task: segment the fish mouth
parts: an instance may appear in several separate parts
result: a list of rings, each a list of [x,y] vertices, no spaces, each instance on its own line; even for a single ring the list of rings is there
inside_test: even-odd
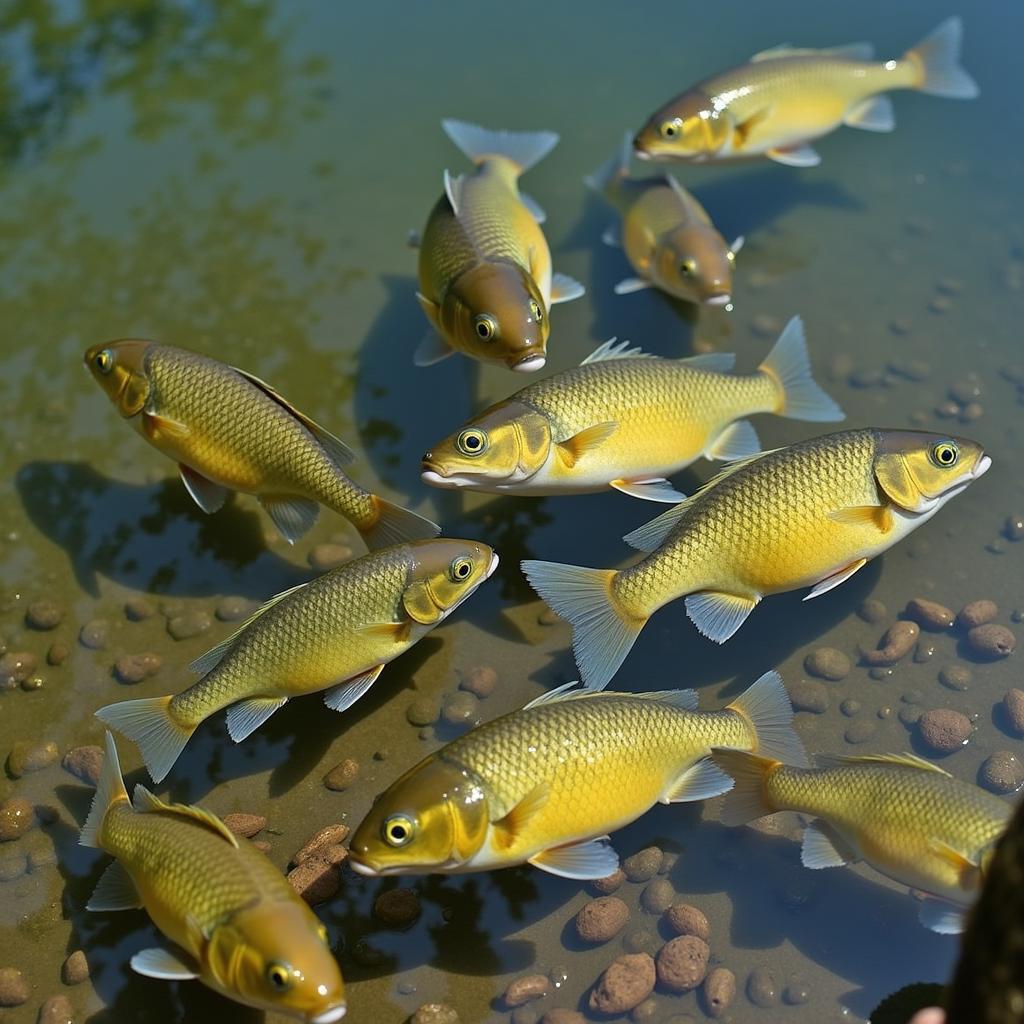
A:
[[[345,1015],[347,1011],[347,1005],[344,1003],[340,1003],[321,1012],[312,1017],[308,1018],[309,1024],[331,1024],[342,1019]]]
[[[499,557],[496,552],[492,552],[492,557],[484,578],[488,579],[493,575],[499,564]]]
[[[426,469],[421,472],[421,480],[426,483],[442,489],[459,489],[473,486],[476,481],[471,477],[460,475],[445,476],[432,469]]]
[[[509,367],[518,372],[534,372],[543,368],[546,362],[546,356],[542,354],[531,354]]]
[[[349,863],[352,869],[358,874],[368,877],[379,877],[387,872],[384,870],[378,870],[363,862],[355,859],[350,856]]]
[[[710,306],[723,306],[728,305],[731,301],[731,295],[727,293],[726,294],[710,296],[704,300],[704,304]]]
[[[975,467],[972,473],[972,480],[976,480],[985,474],[992,465],[992,459],[987,455],[983,455]]]

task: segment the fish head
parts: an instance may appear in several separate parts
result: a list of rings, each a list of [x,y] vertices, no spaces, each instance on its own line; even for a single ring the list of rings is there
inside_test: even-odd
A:
[[[250,1006],[299,1017],[313,1024],[331,1024],[344,1016],[346,1008],[345,988],[338,964],[330,949],[326,928],[301,900],[287,901],[275,900],[258,902],[233,914],[214,929],[206,949],[204,966],[215,986]]]
[[[480,262],[463,273],[453,282],[442,301],[440,318],[443,329],[457,341],[457,347],[483,361],[501,363],[514,371],[531,372],[542,368],[546,360],[546,345],[549,334],[549,324],[545,300],[537,283],[527,269],[508,261]]]
[[[734,129],[734,120],[727,108],[722,109],[709,97],[696,89],[676,98],[655,112],[634,138],[634,149],[640,159],[701,161],[712,158],[726,147]]]
[[[437,625],[474,592],[497,569],[498,555],[487,545],[480,542],[448,538],[412,542],[409,546],[412,555],[401,602],[407,615],[415,622],[429,626]]]
[[[968,439],[920,431],[883,431],[877,444],[874,462],[874,474],[879,487],[892,502],[908,512],[920,514],[932,512],[960,493],[971,483],[986,472],[991,464],[991,459],[977,442]]]
[[[478,778],[466,769],[433,756],[416,766],[378,797],[351,840],[349,862],[358,873],[370,876],[431,872],[456,869],[470,861],[484,844],[490,825],[486,793]]]
[[[422,477],[425,482],[441,488],[455,488],[518,483],[534,477],[547,462],[552,446],[551,426],[547,418],[535,409],[521,402],[507,401],[492,407],[470,421],[459,431],[441,441],[424,454],[422,461]]]
[[[727,305],[731,297],[734,256],[722,236],[712,228],[701,224],[676,227],[659,241],[654,256],[652,269],[659,286],[677,297],[693,302],[715,305]]]
[[[154,343],[143,340],[124,339],[95,345],[87,350],[84,357],[85,365],[124,418],[133,417],[143,410],[148,399],[151,385],[146,363],[146,355]]]

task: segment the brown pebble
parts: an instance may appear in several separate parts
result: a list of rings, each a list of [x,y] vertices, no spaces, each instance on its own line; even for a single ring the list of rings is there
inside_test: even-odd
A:
[[[440,714],[439,702],[433,698],[423,695],[414,699],[406,708],[406,718],[409,723],[415,726],[424,726],[431,725],[438,721]]]
[[[212,624],[211,616],[205,611],[198,609],[192,609],[170,617],[167,622],[167,631],[172,638],[179,641],[192,638],[201,634],[208,630]]]
[[[717,967],[710,971],[704,981],[702,992],[705,1009],[709,1016],[716,1019],[722,1017],[728,1009],[735,997],[736,983],[735,976],[731,970],[723,967]]]
[[[1016,735],[1024,736],[1024,691],[1015,688],[1007,691],[1003,698],[1003,709],[1009,730]]]
[[[639,928],[627,932],[622,939],[622,948],[629,953],[644,953],[654,956],[662,943],[657,935],[645,928]]]
[[[887,616],[887,609],[884,603],[876,599],[867,599],[858,606],[857,613],[862,620],[872,625],[884,620]]]
[[[662,851],[656,846],[649,846],[626,858],[622,863],[622,868],[627,879],[632,882],[647,882],[658,873],[662,860]]]
[[[373,906],[373,915],[389,928],[403,929],[409,927],[418,919],[421,913],[421,902],[415,891],[409,888],[398,888],[382,892],[375,900]]]
[[[30,829],[35,822],[35,814],[33,806],[30,802],[20,797],[14,796],[0,803],[0,842],[12,841],[17,839]]]
[[[106,619],[94,619],[85,623],[81,628],[79,634],[79,641],[84,647],[95,650],[105,649],[109,640],[110,624]]]
[[[809,1001],[810,995],[807,985],[800,976],[796,974],[791,974],[788,979],[785,987],[782,993],[783,1002],[789,1005],[804,1005]]]
[[[103,750],[97,745],[87,745],[68,749],[62,761],[62,767],[77,778],[91,786],[96,787],[101,772],[104,758]]]
[[[918,664],[922,664],[931,660],[938,651],[935,645],[932,641],[919,640],[915,646],[913,656],[913,661]]]
[[[992,623],[975,627],[969,630],[967,637],[968,646],[975,655],[986,660],[993,660],[1005,657],[1012,653],[1015,648],[1016,642],[1015,636],[1007,627]]]
[[[876,650],[870,651],[861,650],[861,660],[866,664],[874,666],[892,666],[912,651],[920,632],[920,628],[916,622],[901,620],[892,625],[883,635]]]
[[[57,745],[52,741],[37,743],[29,741],[20,741],[15,743],[10,752],[8,758],[7,766],[9,774],[14,778],[18,778],[25,774],[44,769],[55,763],[59,756]]]
[[[685,935],[672,939],[664,945],[657,955],[657,978],[659,983],[673,992],[686,992],[698,986],[705,977],[710,951],[706,942],[695,935]]]
[[[445,1003],[430,1003],[421,1005],[410,1017],[410,1024],[459,1024],[459,1016],[455,1008]]]
[[[828,710],[830,703],[828,690],[824,684],[815,680],[800,680],[789,684],[789,697],[794,710],[818,714],[822,714]]]
[[[270,843],[265,840],[250,840],[252,846],[259,850],[261,852],[265,854],[269,853],[272,848]]]
[[[64,662],[70,654],[70,650],[66,644],[62,642],[56,641],[50,645],[47,652],[46,659],[51,666],[58,666]]]
[[[874,723],[866,719],[860,719],[851,723],[846,729],[844,733],[844,738],[849,744],[858,745],[868,741],[873,737],[876,731],[876,727]]]
[[[933,631],[942,631],[950,628],[956,622],[956,617],[951,609],[936,602],[923,598],[915,598],[908,602],[905,612],[907,616],[923,628]]]
[[[30,988],[21,971],[15,967],[0,967],[0,1007],[12,1007],[24,1004],[30,997]]]
[[[233,812],[223,816],[222,821],[234,835],[246,838],[251,838],[266,828],[267,820],[265,816],[251,813],[239,812]]]
[[[64,984],[71,985],[77,985],[88,979],[90,971],[86,956],[83,950],[79,949],[72,952],[63,962],[61,970],[61,977]]]
[[[660,877],[650,881],[641,894],[640,903],[643,909],[649,913],[660,914],[671,906],[676,895],[674,888],[668,878]]]
[[[590,881],[590,887],[602,895],[608,895],[618,890],[626,879],[624,871],[620,867],[612,874],[603,878]]]
[[[38,663],[36,656],[32,652],[22,651],[7,652],[0,656],[0,689],[13,688],[31,677],[36,670]]]
[[[52,630],[58,626],[63,619],[63,609],[55,602],[50,600],[42,599],[31,603],[26,610],[25,617],[26,625],[33,629],[44,631]]]
[[[468,691],[461,690],[447,696],[442,703],[441,716],[443,720],[450,725],[463,726],[471,725],[478,721],[479,711],[479,702],[476,696]]]
[[[979,770],[979,783],[996,793],[1003,794],[1016,793],[1024,783],[1024,761],[1011,751],[996,751],[983,762]]]
[[[917,725],[922,742],[932,750],[939,753],[949,753],[959,749],[967,743],[972,732],[972,725],[967,716],[954,710],[942,708],[930,710],[923,713],[918,720]]]
[[[677,935],[693,935],[708,943],[710,936],[710,924],[705,914],[697,907],[683,903],[678,903],[665,910],[664,919],[665,924]]]
[[[156,612],[154,606],[147,600],[143,598],[132,598],[125,602],[124,607],[124,613],[127,619],[136,622],[145,620],[152,617]]]
[[[351,758],[346,758],[327,773],[324,777],[324,786],[333,791],[342,791],[348,788],[358,778],[360,766],[358,762]]]
[[[578,1011],[566,1008],[551,1008],[545,1012],[540,1019],[539,1024],[585,1024],[585,1019],[582,1013]]]
[[[646,1024],[646,1022],[652,1021],[658,1016],[659,1010],[659,1002],[652,997],[648,997],[631,1010],[629,1017],[633,1024]]]
[[[779,995],[777,982],[773,974],[769,970],[758,968],[751,972],[747,979],[746,990],[747,996],[751,1003],[762,1008],[768,1008],[777,1003]]]
[[[654,959],[648,953],[636,953],[619,956],[606,968],[590,993],[589,1006],[591,1012],[609,1015],[615,1015],[628,1012],[648,997],[653,990],[657,976]]]
[[[970,629],[993,621],[998,615],[998,606],[994,601],[986,599],[971,601],[963,607],[957,617],[957,623],[961,628]]]
[[[317,572],[326,572],[343,564],[352,558],[353,550],[348,545],[332,543],[321,543],[314,546],[310,551],[307,557],[308,564]]]
[[[805,670],[811,675],[832,681],[840,681],[849,674],[851,668],[850,659],[843,653],[835,648],[827,647],[820,647],[810,652],[804,659]]]
[[[960,415],[961,422],[966,423],[973,423],[980,419],[984,414],[984,408],[982,404],[976,401],[973,401],[966,404],[962,409]]]
[[[459,684],[461,689],[471,692],[481,699],[488,697],[494,690],[497,684],[498,676],[495,669],[488,665],[476,666],[465,674]]]
[[[630,912],[626,903],[617,896],[604,896],[591,900],[580,909],[575,916],[575,927],[577,935],[583,942],[596,943],[607,942],[621,930],[629,919]]]
[[[333,898],[340,888],[341,874],[338,866],[318,856],[312,856],[305,859],[287,874],[288,880],[299,895],[312,906]]]
[[[348,826],[343,824],[333,824],[323,828],[313,835],[293,857],[291,863],[295,865],[300,865],[313,857],[321,855],[330,847],[342,844],[348,836],[350,830]]]
[[[47,999],[40,1008],[37,1019],[37,1024],[73,1024],[74,1017],[73,1006],[66,995],[55,995]]]
[[[971,680],[971,670],[965,666],[957,664],[949,664],[940,669],[938,676],[939,682],[948,689],[956,691],[965,691],[969,688]]]
[[[17,847],[14,848],[6,848],[0,851],[0,882],[9,882],[21,877],[28,872],[28,862],[27,855]]]
[[[220,600],[215,607],[214,614],[217,619],[224,622],[233,622],[248,618],[254,609],[253,603],[243,597],[229,596]]]
[[[509,983],[503,995],[503,1001],[508,1008],[515,1008],[523,1005],[535,999],[541,998],[547,995],[551,987],[550,979],[541,973],[518,978]]]
[[[156,674],[161,667],[161,660],[158,654],[150,652],[138,654],[126,654],[117,659],[113,668],[114,675],[120,682],[129,685],[136,684]]]

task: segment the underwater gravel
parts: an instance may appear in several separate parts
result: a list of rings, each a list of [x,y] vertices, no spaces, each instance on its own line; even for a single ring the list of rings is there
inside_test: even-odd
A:
[[[702,939],[693,935],[684,935],[672,939],[659,950],[656,960],[658,983],[673,992],[687,992],[701,984],[707,971],[710,952],[708,944]]]
[[[973,729],[970,719],[960,712],[946,708],[927,710],[918,718],[917,725],[921,741],[935,753],[947,754],[959,749],[969,741]]]
[[[704,981],[702,988],[702,998],[704,1007],[707,1014],[715,1020],[725,1015],[735,998],[736,986],[736,979],[734,973],[726,967],[716,967],[709,972]]]
[[[615,1015],[628,1012],[648,997],[654,989],[657,976],[654,959],[648,953],[636,953],[619,956],[606,968],[590,993],[588,1004],[592,1012],[605,1015]]]

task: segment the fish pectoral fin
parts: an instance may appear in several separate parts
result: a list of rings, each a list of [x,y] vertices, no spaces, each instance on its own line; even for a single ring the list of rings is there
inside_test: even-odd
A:
[[[867,558],[862,558],[839,570],[819,582],[804,596],[803,600],[807,601],[827,593],[847,580],[867,564]]]
[[[821,164],[821,156],[808,143],[788,147],[767,149],[764,154],[776,162],[789,166],[806,168]]]
[[[734,258],[741,250],[745,243],[745,235],[738,235],[733,241],[730,246],[729,252],[728,254],[730,258]]]
[[[958,934],[964,931],[965,923],[965,913],[963,908],[936,897],[926,897],[921,903],[918,917],[921,924],[932,931],[942,934]]]
[[[210,480],[184,464],[179,464],[179,470],[182,481],[191,497],[202,510],[209,514],[215,513],[221,509],[230,493],[228,489]]]
[[[836,831],[824,822],[816,821],[805,826],[801,849],[801,861],[804,867],[811,869],[822,869],[842,866],[860,859],[856,851],[851,848]]]
[[[408,640],[411,630],[411,624],[407,622],[381,622],[379,623],[370,623],[359,626],[353,627],[353,631],[365,637],[377,638],[383,640],[389,640],[395,643],[402,643]]]
[[[738,630],[760,601],[760,596],[743,596],[711,591],[704,591],[688,595],[685,599],[685,605],[688,616],[702,635],[717,643],[724,643]]]
[[[617,224],[612,224],[604,230],[601,236],[602,243],[613,248],[622,248],[622,242],[621,227]]]
[[[200,977],[199,968],[188,960],[184,954],[157,947],[137,952],[130,960],[131,967],[139,974],[156,979],[179,981],[196,979]]]
[[[145,435],[153,441],[162,437],[181,439],[188,437],[190,430],[186,424],[160,415],[144,409],[142,415],[143,428]]]
[[[563,464],[568,468],[572,469],[587,452],[597,449],[614,433],[618,426],[616,422],[609,421],[597,424],[581,431],[571,437],[557,443],[556,447]]]
[[[242,701],[229,707],[226,716],[228,732],[235,743],[240,743],[259,727],[287,702],[287,697],[279,698],[253,698]]]
[[[644,500],[673,504],[677,504],[686,500],[686,495],[676,490],[666,478],[650,478],[642,480],[632,480],[620,479],[610,481],[610,486],[623,493]]]
[[[755,112],[743,121],[736,124],[734,128],[734,148],[738,151],[745,145],[752,131],[756,126],[769,118],[773,110],[773,106],[768,106]]]
[[[877,132],[892,132],[895,128],[895,118],[893,104],[889,97],[884,95],[870,97],[849,110],[844,118],[844,123],[850,127]]]
[[[319,505],[313,500],[296,496],[259,496],[258,500],[270,517],[279,531],[289,544],[293,544],[305,534],[315,523],[319,513]]]
[[[443,174],[445,192],[453,213],[456,217],[460,216],[462,193],[464,181],[464,176],[460,175],[452,176],[446,168]]]
[[[327,707],[335,711],[342,712],[351,706],[366,693],[384,668],[383,663],[361,674],[331,688],[324,694],[324,702]]]
[[[420,292],[416,292],[416,298],[425,314],[432,325],[439,328],[439,322],[440,307],[438,303],[428,298]]]
[[[190,820],[207,828],[228,842],[234,847],[238,848],[238,839],[218,816],[203,808],[193,805],[166,802],[155,795],[145,786],[137,783],[132,796],[132,806],[138,813],[171,815]]]
[[[661,798],[662,803],[686,802],[704,800],[728,792],[733,786],[733,779],[706,756],[690,766],[672,782]]]
[[[115,911],[141,908],[143,904],[137,888],[127,871],[119,861],[115,860],[106,869],[100,878],[86,906],[87,911]]]
[[[550,305],[562,303],[582,297],[585,293],[585,288],[582,284],[566,274],[554,273],[552,279]]]
[[[614,287],[614,293],[618,295],[628,294],[653,287],[653,283],[645,278],[635,277],[629,277],[618,282]]]
[[[706,459],[729,461],[747,458],[761,452],[761,445],[757,434],[751,423],[746,420],[740,420],[729,425],[710,443],[703,453]]]
[[[503,817],[492,823],[496,836],[496,844],[504,849],[510,847],[535,816],[546,804],[550,796],[550,784],[546,781],[541,781],[511,808]]]
[[[455,350],[434,330],[430,330],[421,340],[414,353],[413,361],[415,366],[424,367],[433,365],[446,359],[455,354]]]
[[[539,203],[533,198],[520,190],[519,193],[519,198],[521,202],[527,209],[538,224],[542,224],[547,220],[546,213]]]
[[[864,506],[853,506],[833,511],[828,514],[829,518],[838,523],[848,525],[856,526],[875,525],[882,533],[888,533],[893,527],[893,517],[891,509],[888,505],[866,505]]]
[[[590,880],[608,877],[619,868],[619,859],[607,835],[590,840],[567,845],[543,851],[528,859],[529,863],[545,871],[560,877],[578,880]]]
[[[977,875],[979,871],[978,864],[963,853],[943,841],[933,837],[929,840],[928,844],[934,853],[956,870],[963,880],[969,880],[971,875]]]

